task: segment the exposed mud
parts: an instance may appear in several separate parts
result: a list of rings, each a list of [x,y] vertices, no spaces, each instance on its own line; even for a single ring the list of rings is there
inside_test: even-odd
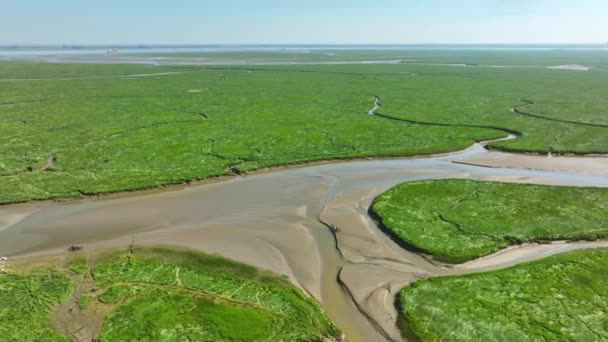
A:
[[[41,170],[42,171],[46,171],[50,169],[52,167],[56,160],[56,156],[54,155],[50,155],[52,156],[49,156],[46,163]]]
[[[83,279],[74,279],[82,276],[74,274],[70,274],[76,287],[69,298],[55,309],[52,314],[53,323],[57,330],[61,332],[64,336],[68,336],[74,341],[85,342],[94,341],[101,331],[105,317],[108,313],[107,308],[102,308],[93,301],[91,307],[84,311],[80,306],[79,302],[82,296],[96,296],[98,290],[95,283],[89,274],[85,275]]]
[[[534,170],[540,170],[570,172],[581,174],[600,176],[608,176],[608,156],[567,156],[554,156],[550,155],[544,156],[538,156],[514,154],[493,151],[491,152],[456,161],[454,163],[459,163],[473,165],[496,168],[514,168]]]
[[[456,274],[499,268],[577,248],[608,247],[604,242],[540,245],[530,245],[506,250],[494,255],[459,266],[442,265],[416,253],[403,249],[378,229],[367,213],[373,198],[390,187],[405,181],[439,178],[461,178],[578,186],[608,186],[604,169],[605,158],[584,158],[593,164],[581,169],[580,163],[564,161],[559,171],[521,170],[522,162],[519,158],[526,158],[529,168],[549,169],[555,166],[552,162],[563,159],[535,156],[520,156],[486,151],[481,143],[463,151],[433,157],[349,162],[319,165],[235,178],[176,191],[105,199],[90,199],[61,203],[43,202],[0,207],[0,255],[20,258],[57,252],[63,253],[67,246],[77,244],[92,250],[127,246],[134,242],[138,245],[168,245],[181,246],[218,254],[282,274],[306,292],[320,301],[331,317],[352,341],[400,340],[401,336],[396,326],[395,296],[402,287],[418,279],[439,275]],[[500,160],[500,167],[480,167],[466,164],[490,164],[489,160]]]
[[[381,107],[380,102],[379,104],[380,99],[378,96],[374,96],[374,104],[373,106],[368,112],[369,115],[372,116],[376,115],[376,111]]]
[[[576,64],[569,64],[567,65],[563,65],[546,67],[549,69],[564,70],[583,71],[587,71],[593,68]]]

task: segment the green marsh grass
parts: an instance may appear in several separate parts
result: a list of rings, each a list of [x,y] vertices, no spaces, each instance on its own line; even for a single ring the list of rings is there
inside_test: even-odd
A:
[[[113,257],[97,265],[93,270],[93,277],[97,283],[108,288],[100,297],[100,301],[110,303],[122,303],[106,319],[99,340],[103,341],[126,337],[133,340],[184,339],[207,341],[320,341],[340,333],[324,314],[317,303],[289,285],[287,281],[257,270],[252,267],[230,261],[220,257],[208,256],[196,253],[156,249],[138,251],[133,255],[121,255]]]
[[[162,249],[136,249],[125,252],[115,252],[101,257],[91,271],[92,278],[74,277],[70,281],[69,272],[80,274],[88,272],[86,260],[79,258],[70,262],[65,269],[39,268],[24,275],[13,273],[0,276],[0,340],[21,341],[68,341],[74,336],[63,336],[54,329],[54,310],[58,304],[65,302],[71,295],[80,309],[88,315],[100,315],[104,325],[95,340],[104,341],[128,340],[133,341],[183,340],[204,341],[324,341],[339,337],[340,333],[315,301],[296,289],[285,279],[249,266],[222,258],[193,252]],[[95,289],[86,293],[72,291],[83,287]],[[87,325],[88,319],[83,319],[81,324]]]
[[[401,327],[406,335],[422,341],[468,340],[487,341],[598,341],[608,339],[608,326],[605,321],[608,308],[608,284],[605,280],[608,275],[608,250],[602,249],[561,255],[503,270],[471,275],[437,278],[419,281],[401,291],[399,302],[403,316]]]
[[[492,143],[490,147],[519,152],[549,153],[608,153],[608,124],[604,112],[608,108],[606,70],[599,68],[585,72],[536,68],[486,68],[427,65],[302,65],[280,66],[167,66],[52,64],[17,62],[0,62],[0,78],[23,77],[100,76],[179,71],[184,73],[154,77],[62,80],[52,79],[0,83],[0,203],[69,197],[157,187],[269,167],[323,160],[349,159],[379,156],[407,156],[461,150],[477,141],[504,137],[511,131],[521,135],[515,140]],[[380,96],[382,107],[377,112],[385,117],[367,115],[375,96]],[[513,107],[534,117],[511,112]]]
[[[510,245],[541,241],[570,240],[590,240],[608,237],[608,189],[563,187],[473,181],[467,180],[432,180],[404,183],[389,190],[375,199],[371,210],[380,220],[383,227],[401,243],[429,254],[442,261],[458,263],[493,253]]]
[[[6,341],[64,341],[68,340],[52,327],[50,315],[54,307],[67,299],[72,290],[73,285],[68,276],[61,272],[50,268],[38,268],[24,275],[14,274],[0,275],[0,339]]]
[[[89,270],[86,259],[83,257],[77,257],[73,259],[68,263],[68,269],[73,272],[81,276],[87,274]]]

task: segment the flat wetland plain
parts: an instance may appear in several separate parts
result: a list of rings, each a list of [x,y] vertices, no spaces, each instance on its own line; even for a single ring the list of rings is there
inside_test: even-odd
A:
[[[0,332],[15,339],[132,340],[225,340],[312,341],[345,338],[352,341],[418,339],[605,339],[605,308],[597,303],[606,302],[606,250],[567,252],[608,246],[605,241],[569,242],[604,238],[608,223],[605,169],[608,143],[606,51],[328,50],[318,51],[132,54],[32,58],[28,61],[0,61],[0,255],[15,257],[0,263],[0,303]],[[178,184],[187,190],[90,199],[94,195],[165,187]],[[133,247],[133,242],[147,246],[170,245],[226,256],[273,272],[264,271],[219,257],[193,252]],[[406,244],[395,244],[370,218],[372,212]],[[225,176],[229,180],[190,188],[189,183]],[[85,243],[85,252],[63,253],[69,243]],[[253,171],[294,165],[301,167],[248,176]]]
[[[511,133],[521,135],[518,139],[492,143],[489,147],[521,152],[568,154],[608,153],[605,86],[606,69],[598,68],[587,71],[410,65],[206,66],[172,66],[53,64],[22,62],[1,62],[0,79],[33,78],[37,80],[1,82],[0,171],[0,203],[58,198],[148,188],[281,165],[323,160],[348,159],[378,156],[405,156],[461,150],[474,142],[504,137]],[[377,95],[382,105],[376,116],[367,115]],[[143,77],[91,78],[98,76],[147,75],[156,73],[162,75]]]

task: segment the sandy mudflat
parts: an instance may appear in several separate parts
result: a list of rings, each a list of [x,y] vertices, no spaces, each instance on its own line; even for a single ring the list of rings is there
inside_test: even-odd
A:
[[[38,210],[38,206],[26,205],[21,205],[17,206],[0,206],[0,232],[16,224],[33,212]]]
[[[554,157],[542,156],[522,155],[496,152],[484,153],[471,158],[459,160],[458,162],[474,165],[499,168],[515,168],[537,170],[560,171],[602,176],[608,176],[608,157],[596,156],[598,157]]]
[[[454,266],[456,273],[461,273],[461,270],[474,271],[481,271],[512,266],[521,263],[551,256],[562,253],[586,249],[604,248],[608,248],[608,241],[569,242],[563,241],[558,241],[548,244],[528,244],[510,247],[500,251],[495,254],[462,264]]]
[[[587,71],[591,69],[591,67],[575,64],[569,64],[567,65],[563,65],[546,67],[549,69],[562,70]]]
[[[465,273],[500,268],[574,249],[608,247],[608,243],[599,242],[526,246],[508,249],[497,254],[458,266],[451,266],[431,261],[427,257],[402,249],[378,229],[367,213],[373,198],[394,185],[407,181],[438,178],[462,178],[579,186],[608,186],[608,159],[528,156],[489,152],[476,145],[464,151],[431,157],[334,163],[281,170],[176,190],[59,203],[49,202],[0,207],[0,255],[21,258],[65,251],[68,245],[83,244],[87,251],[111,248],[125,248],[131,243],[138,245],[175,245],[218,254],[281,274],[322,303],[329,315],[351,341],[401,340],[395,324],[397,315],[393,300],[400,288],[415,280],[432,276]]]

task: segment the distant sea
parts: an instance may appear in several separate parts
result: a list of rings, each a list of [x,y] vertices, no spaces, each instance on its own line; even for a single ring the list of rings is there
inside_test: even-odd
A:
[[[608,44],[410,44],[406,45],[35,45],[31,46],[21,45],[0,45],[0,57],[8,58],[13,57],[52,56],[61,55],[92,55],[105,54],[110,50],[115,49],[123,53],[169,53],[192,52],[276,52],[294,50],[405,50],[409,49],[430,50],[608,50]]]

